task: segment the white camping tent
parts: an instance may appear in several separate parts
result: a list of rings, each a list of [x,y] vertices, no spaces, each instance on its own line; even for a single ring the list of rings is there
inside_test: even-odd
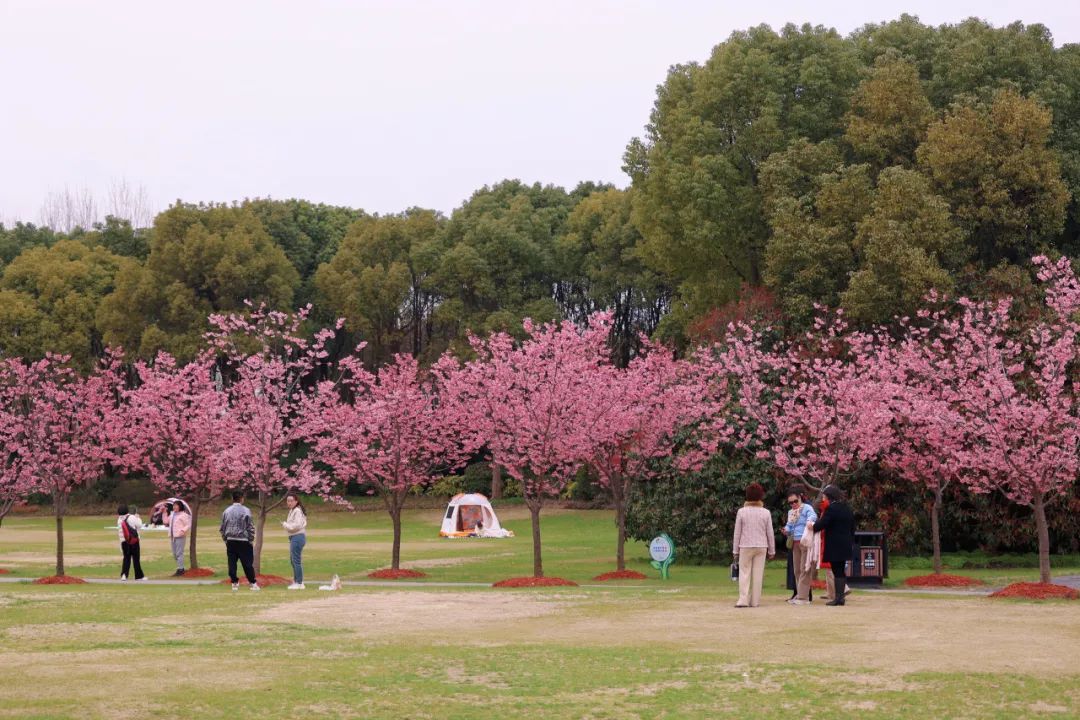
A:
[[[504,532],[494,511],[488,499],[483,494],[473,493],[469,494],[458,494],[451,499],[444,515],[440,532],[440,537],[467,537],[476,534],[476,526],[478,522],[482,522],[484,534],[499,537],[509,534]]]

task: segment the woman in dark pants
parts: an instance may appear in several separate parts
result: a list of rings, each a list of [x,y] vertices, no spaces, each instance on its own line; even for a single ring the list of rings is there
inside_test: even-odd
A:
[[[814,525],[814,531],[826,531],[822,560],[830,563],[835,580],[835,598],[825,604],[829,606],[845,606],[846,582],[845,565],[851,558],[852,548],[854,540],[854,516],[840,489],[830,484],[822,492],[829,500],[829,505]]]

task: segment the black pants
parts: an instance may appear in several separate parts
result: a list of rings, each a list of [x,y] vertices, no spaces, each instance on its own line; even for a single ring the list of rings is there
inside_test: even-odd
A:
[[[834,578],[835,594],[834,600],[843,603],[846,586],[846,574],[845,576],[846,560],[839,562],[830,562]]]
[[[131,568],[132,563],[134,564],[135,580],[142,579],[144,575],[141,565],[140,558],[140,544],[137,543],[132,545],[127,542],[121,542],[121,547],[123,555],[122,568],[122,575],[127,577]]]
[[[239,540],[227,540],[226,544],[228,563],[228,572],[230,580],[234,584],[238,583],[237,568],[237,560],[242,565],[247,581],[251,584],[256,584],[256,577],[253,565],[253,547],[250,542]]]

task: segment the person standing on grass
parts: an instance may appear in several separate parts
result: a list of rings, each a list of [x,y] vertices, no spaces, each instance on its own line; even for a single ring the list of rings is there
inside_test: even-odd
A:
[[[191,526],[191,517],[185,510],[183,503],[178,501],[173,504],[173,510],[168,519],[169,535],[172,551],[177,568],[173,576],[181,576],[185,574],[184,555],[186,538]]]
[[[306,511],[298,495],[290,491],[286,496],[286,504],[288,508],[288,514],[286,520],[281,524],[288,534],[290,546],[290,559],[293,571],[293,583],[288,586],[288,590],[305,590],[302,563],[302,551],[306,544],[306,528],[307,524]]]
[[[766,559],[772,559],[775,555],[775,540],[771,513],[763,507],[764,489],[760,484],[755,482],[747,486],[745,493],[746,501],[743,507],[737,513],[734,532],[733,547],[734,556],[739,565],[739,598],[735,607],[759,607]]]
[[[813,530],[826,532],[822,559],[829,562],[834,578],[834,597],[825,605],[832,606],[844,606],[846,591],[846,563],[851,559],[854,540],[854,530],[855,522],[853,512],[845,500],[843,492],[837,486],[829,485],[823,491],[824,496],[829,500],[829,504],[820,517],[811,526]]]
[[[245,493],[235,490],[232,494],[232,504],[226,508],[222,515],[220,530],[221,537],[226,544],[229,577],[231,581],[233,591],[237,591],[239,587],[237,572],[237,560],[242,566],[251,591],[260,591],[254,570],[253,562],[254,558],[253,544],[255,537],[255,530],[250,510],[243,503]]]
[[[793,540],[793,545],[790,551],[792,558],[792,564],[796,582],[796,597],[787,602],[798,605],[810,603],[809,597],[812,569],[806,567],[806,561],[805,554],[809,551],[800,544],[808,523],[812,523],[817,519],[817,515],[811,505],[803,501],[801,495],[801,488],[793,487],[788,491],[787,502],[790,510],[795,512],[789,515],[790,519],[782,530],[784,535]]]
[[[139,531],[142,525],[141,518],[133,512],[129,512],[128,505],[120,505],[117,510],[117,524],[120,543],[123,556],[120,580],[126,582],[132,564],[134,565],[135,581],[142,581],[146,579],[141,566],[140,555],[140,540]]]

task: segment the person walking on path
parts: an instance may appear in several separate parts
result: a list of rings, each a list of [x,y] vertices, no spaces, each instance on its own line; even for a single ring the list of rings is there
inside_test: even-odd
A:
[[[191,516],[185,511],[183,503],[178,501],[173,504],[173,510],[168,518],[169,536],[173,555],[176,562],[176,570],[173,576],[181,576],[185,574],[184,554],[187,536],[191,526]]]
[[[290,546],[290,559],[293,571],[293,583],[288,586],[288,590],[305,590],[302,563],[302,551],[306,544],[306,528],[307,524],[306,511],[299,497],[296,493],[291,492],[286,495],[286,503],[289,510],[286,520],[281,524],[288,534]]]
[[[260,591],[253,565],[254,556],[252,544],[255,538],[255,530],[250,510],[243,505],[244,493],[235,490],[232,494],[233,503],[223,511],[220,529],[221,536],[226,545],[229,577],[231,581],[233,591],[237,591],[239,587],[237,572],[237,560],[242,566],[251,591]]]
[[[837,486],[829,485],[822,492],[829,501],[828,506],[812,526],[813,531],[825,531],[825,540],[822,559],[829,563],[833,574],[835,587],[832,600],[825,604],[829,606],[845,606],[846,584],[846,563],[851,559],[854,540],[854,530],[855,522],[853,512],[845,500],[843,493]]]
[[[794,519],[789,519],[782,531],[785,536],[793,540],[793,545],[790,551],[792,558],[792,563],[796,581],[796,597],[788,602],[798,605],[810,603],[809,597],[812,569],[806,566],[806,554],[809,550],[803,547],[800,542],[806,530],[807,523],[813,523],[817,518],[817,514],[809,503],[803,502],[799,488],[793,488],[788,491],[787,501],[789,508],[794,512]]]
[[[146,579],[141,566],[140,555],[140,542],[139,531],[142,525],[141,518],[133,512],[129,512],[128,505],[120,505],[117,510],[117,524],[120,543],[123,556],[120,580],[126,582],[133,563],[136,581],[142,581]]]
[[[739,566],[739,596],[735,608],[759,607],[766,559],[772,559],[775,555],[775,540],[771,513],[763,507],[764,491],[761,485],[755,482],[747,486],[745,493],[746,501],[743,507],[737,512],[733,542],[733,555]]]

